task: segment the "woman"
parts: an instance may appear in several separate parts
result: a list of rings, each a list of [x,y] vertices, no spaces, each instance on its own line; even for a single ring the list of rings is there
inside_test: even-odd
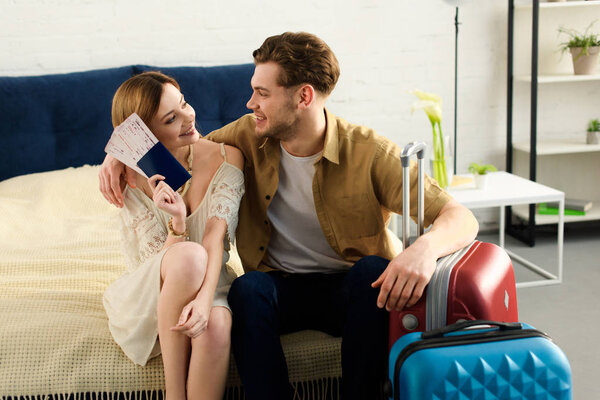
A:
[[[114,338],[129,358],[141,365],[162,352],[167,396],[169,400],[192,398],[219,399],[223,396],[229,362],[231,317],[227,301],[227,291],[235,275],[224,264],[228,260],[229,240],[234,238],[239,203],[243,193],[243,157],[238,149],[201,139],[195,128],[195,111],[185,100],[175,79],[157,72],[146,72],[131,78],[122,84],[113,98],[112,113],[113,126],[117,126],[133,113],[137,113],[157,138],[191,174],[192,178],[178,190],[169,187],[160,175],[149,177],[137,176],[136,188],[125,188],[123,207],[120,214],[124,249],[128,271],[108,287],[104,295],[104,305],[109,318],[109,327]]]

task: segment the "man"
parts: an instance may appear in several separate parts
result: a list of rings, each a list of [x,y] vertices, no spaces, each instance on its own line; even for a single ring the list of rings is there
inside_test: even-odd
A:
[[[402,212],[400,148],[367,128],[351,124],[325,110],[325,103],[339,76],[338,62],[330,48],[313,34],[290,32],[268,38],[253,54],[256,66],[251,82],[253,94],[246,106],[254,112],[210,134],[207,138],[239,147],[245,157],[246,192],[240,208],[240,220],[236,236],[238,249],[246,273],[234,281],[228,297],[233,313],[232,346],[247,399],[292,399],[292,389],[288,380],[287,367],[279,338],[281,334],[306,329],[317,329],[342,338],[343,399],[374,399],[384,376],[387,354],[388,311],[416,304],[433,273],[437,259],[469,244],[476,236],[478,225],[473,215],[428,178],[425,184],[425,225],[433,224],[431,229],[398,255],[386,226],[392,212]],[[101,169],[101,182],[113,182],[100,188],[115,204],[120,194],[119,176],[124,169],[108,158]],[[412,172],[410,186],[416,186],[416,171]]]

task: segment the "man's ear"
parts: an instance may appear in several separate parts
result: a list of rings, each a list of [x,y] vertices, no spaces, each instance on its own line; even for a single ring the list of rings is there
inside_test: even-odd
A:
[[[312,85],[308,84],[303,84],[298,90],[299,95],[299,99],[298,106],[301,108],[308,108],[315,100],[316,92]]]

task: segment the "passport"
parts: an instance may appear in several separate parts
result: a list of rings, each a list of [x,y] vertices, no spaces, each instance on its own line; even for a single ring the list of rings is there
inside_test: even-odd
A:
[[[115,128],[105,148],[105,152],[147,178],[159,174],[165,177],[165,181],[172,189],[177,190],[187,182],[191,177],[189,173],[154,135],[137,114],[133,113],[122,123]]]

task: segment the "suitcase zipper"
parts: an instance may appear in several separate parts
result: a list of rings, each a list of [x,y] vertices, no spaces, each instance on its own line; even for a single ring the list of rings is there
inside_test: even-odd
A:
[[[511,339],[519,339],[535,337],[541,337],[552,341],[552,339],[543,332],[533,329],[525,329],[521,330],[501,331],[495,330],[478,333],[452,336],[448,336],[440,338],[424,339],[411,343],[402,350],[396,360],[394,368],[394,394],[394,400],[399,400],[399,372],[402,364],[409,356],[418,351],[433,348],[447,347],[461,345],[475,344],[501,341]]]
[[[426,330],[438,329],[447,325],[447,305],[450,277],[454,267],[464,256],[471,248],[476,243],[474,242],[462,249],[439,259],[436,268],[428,286],[426,306]]]

